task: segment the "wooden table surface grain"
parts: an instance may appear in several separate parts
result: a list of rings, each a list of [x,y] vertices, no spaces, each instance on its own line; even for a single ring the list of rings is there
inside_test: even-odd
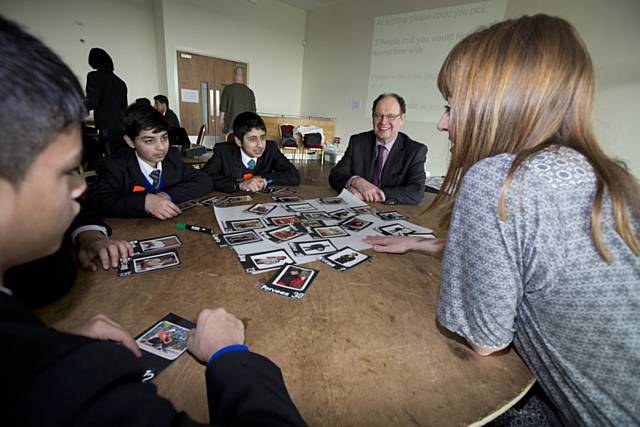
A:
[[[171,311],[194,322],[201,308],[221,306],[242,319],[246,327],[246,341],[251,350],[267,356],[281,368],[289,391],[304,418],[312,426],[436,426],[473,424],[501,411],[531,386],[533,379],[526,366],[513,349],[488,357],[477,356],[455,336],[440,329],[435,321],[441,261],[437,258],[418,253],[399,255],[373,253],[369,261],[345,272],[339,272],[319,262],[307,265],[320,271],[303,300],[293,300],[258,290],[259,279],[271,277],[273,271],[254,276],[244,272],[233,249],[217,247],[210,236],[203,233],[176,230],[175,223],[180,222],[218,228],[211,208],[195,207],[169,222],[150,219],[107,219],[115,238],[131,240],[178,233],[184,244],[178,251],[182,265],[176,268],[119,279],[113,271],[93,273],[81,271],[76,284],[63,299],[37,311],[46,323],[63,330],[89,319],[96,313],[104,313],[136,335]],[[204,367],[186,353],[154,380],[160,394],[170,399],[178,410],[184,410],[198,421],[208,421]],[[423,213],[432,196],[427,195],[419,206],[375,206],[382,209],[398,210],[408,215],[411,222],[435,229],[436,219],[433,214]],[[329,187],[300,186],[299,191],[302,198],[336,195]],[[268,195],[257,195],[259,202],[272,201]]]

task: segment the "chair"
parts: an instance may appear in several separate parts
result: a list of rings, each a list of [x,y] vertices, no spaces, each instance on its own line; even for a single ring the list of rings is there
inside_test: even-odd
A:
[[[198,134],[197,140],[196,141],[196,145],[203,145],[204,141],[204,137],[206,132],[206,126],[204,123],[200,128]]]
[[[292,151],[294,152],[293,156],[294,160],[296,159],[299,151],[298,141],[295,139],[293,131],[294,127],[293,124],[283,123],[279,125],[280,138],[280,148],[281,152],[285,153],[285,151]]]
[[[304,135],[302,140],[303,144],[302,153],[303,156],[311,153],[315,153],[320,152],[321,164],[323,164],[324,160],[324,149],[323,138],[322,134],[313,132],[315,133],[309,133]]]
[[[228,132],[225,137],[225,140],[226,142],[235,143],[235,136],[233,132]]]
[[[186,129],[182,127],[178,127],[170,130],[169,135],[170,145],[179,145],[183,146],[185,145],[189,146],[190,142]]]

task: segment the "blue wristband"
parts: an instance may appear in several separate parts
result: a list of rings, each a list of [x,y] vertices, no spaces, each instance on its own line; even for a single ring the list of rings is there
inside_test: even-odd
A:
[[[246,346],[241,344],[234,344],[220,349],[217,351],[209,358],[208,363],[209,365],[213,361],[220,356],[225,353],[236,351],[241,351],[248,352],[249,350],[250,349]]]

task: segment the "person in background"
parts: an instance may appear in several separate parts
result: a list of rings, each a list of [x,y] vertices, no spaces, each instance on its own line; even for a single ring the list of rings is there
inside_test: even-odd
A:
[[[444,248],[437,316],[441,326],[462,336],[479,355],[490,355],[514,344],[565,425],[636,425],[640,423],[640,327],[640,224],[640,187],[623,162],[607,157],[594,135],[592,120],[595,85],[594,67],[583,39],[565,19],[538,14],[501,22],[467,36],[450,51],[439,73],[438,86],[448,104],[437,128],[449,134],[452,150],[448,172],[433,205],[443,207],[442,226],[448,228],[447,242],[397,237],[373,237],[365,239],[376,251],[397,252],[419,248],[435,255]]]
[[[180,128],[180,123],[177,116],[169,107],[169,102],[167,97],[163,95],[156,95],[154,98],[154,105],[155,109],[161,113],[165,118],[169,126],[169,132],[176,128]]]
[[[127,104],[127,85],[114,72],[114,65],[112,59],[106,51],[100,48],[91,48],[88,60],[90,66],[95,70],[88,73],[86,84],[86,106],[89,111],[94,110],[95,127],[102,133],[105,144],[105,152],[108,156],[125,147],[122,137],[122,123]]]
[[[223,90],[220,101],[220,113],[219,124],[221,129],[226,133],[231,131],[236,116],[243,112],[251,112],[256,113],[256,107],[255,96],[252,90],[244,84],[243,68],[237,66],[234,71],[233,83],[226,86]]]

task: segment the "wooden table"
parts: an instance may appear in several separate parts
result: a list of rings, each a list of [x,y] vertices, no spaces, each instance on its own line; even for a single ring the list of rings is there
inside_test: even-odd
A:
[[[176,221],[218,228],[210,208],[197,207],[187,211],[175,221],[160,221],[152,219],[115,219],[106,221],[113,227],[115,239],[137,239],[177,233],[185,245],[178,251],[183,265],[178,268],[119,279],[113,271],[95,273],[81,272],[76,284],[67,296],[37,313],[48,323],[64,330],[101,312],[113,318],[134,334],[141,332],[170,311],[194,321],[201,308],[222,306],[242,319],[246,326],[246,341],[252,350],[267,356],[281,367],[290,394],[310,426],[351,426],[464,425],[487,421],[515,402],[534,383],[527,367],[513,350],[491,357],[479,357],[454,336],[438,329],[435,318],[438,292],[440,261],[436,258],[416,253],[402,255],[374,254],[370,261],[346,272],[338,272],[318,262],[309,265],[320,271],[303,300],[296,301],[264,292],[257,288],[258,281],[273,274],[251,275],[243,271],[232,248],[218,249],[207,234],[175,230]],[[204,368],[186,353],[154,380],[161,394],[199,421],[208,421]],[[421,215],[431,195],[419,207],[399,206],[393,208],[410,215],[410,222],[433,228],[436,220],[429,214]],[[335,195],[329,188],[300,186],[300,196],[312,197]],[[257,199],[269,201],[269,196],[261,195]]]
[[[209,151],[204,154],[196,156],[189,157],[185,156],[182,156],[183,163],[193,165],[202,165],[206,164],[213,154],[213,151]]]

